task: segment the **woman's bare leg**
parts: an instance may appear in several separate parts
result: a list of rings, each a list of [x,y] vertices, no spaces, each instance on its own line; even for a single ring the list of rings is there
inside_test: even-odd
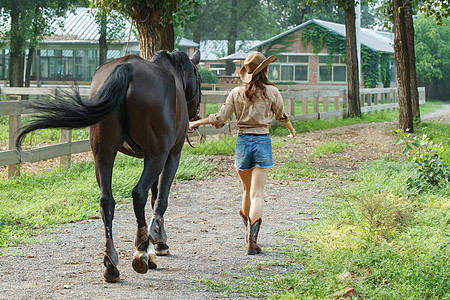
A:
[[[257,220],[262,217],[263,208],[264,188],[268,174],[271,168],[265,168],[255,167],[254,169],[242,171],[238,170],[238,173],[243,186],[242,210],[245,216],[249,216],[252,221]]]
[[[243,187],[242,204],[242,212],[245,217],[248,218],[250,210],[251,203],[250,194],[251,185],[252,173],[253,169],[249,170],[247,170],[241,171],[242,170],[237,170],[241,182]]]

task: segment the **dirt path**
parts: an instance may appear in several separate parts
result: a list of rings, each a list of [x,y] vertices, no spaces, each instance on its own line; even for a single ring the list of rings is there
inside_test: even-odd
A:
[[[89,220],[67,225],[41,236],[43,242],[11,248],[0,248],[1,252],[12,254],[0,256],[0,299],[215,299],[224,297],[216,293],[202,290],[195,279],[202,278],[215,280],[236,272],[243,272],[241,267],[248,263],[275,259],[281,256],[277,250],[288,242],[281,233],[294,229],[300,225],[317,220],[316,209],[331,182],[338,183],[341,175],[355,170],[360,163],[379,158],[395,151],[394,141],[396,137],[390,134],[397,124],[389,123],[364,124],[300,134],[284,148],[278,150],[276,163],[280,164],[287,155],[295,158],[312,160],[312,164],[327,174],[324,178],[293,182],[269,180],[267,185],[263,221],[259,240],[264,252],[257,256],[246,256],[242,222],[238,214],[240,206],[241,187],[232,167],[232,159],[224,157],[217,159],[222,174],[209,180],[180,182],[173,185],[168,210],[165,216],[171,256],[167,257],[157,257],[158,268],[143,275],[135,273],[131,266],[131,257],[134,250],[133,241],[136,228],[131,205],[125,205],[117,210],[113,229],[120,260],[121,281],[116,284],[107,284],[103,282],[102,252],[103,248],[103,225],[100,219]],[[331,140],[347,141],[350,146],[341,153],[313,160],[308,155],[315,145]],[[440,114],[434,114],[433,120],[450,120],[450,105]],[[231,299],[241,299],[237,295]]]

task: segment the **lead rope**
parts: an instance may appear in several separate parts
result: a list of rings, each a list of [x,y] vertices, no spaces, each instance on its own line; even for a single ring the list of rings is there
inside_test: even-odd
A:
[[[194,133],[192,132],[197,132],[197,134],[198,134],[200,138],[199,143],[199,145],[204,142],[205,136],[206,135],[201,134],[197,127],[191,132]],[[190,140],[188,135],[186,135],[186,140],[191,148],[197,148],[200,146],[194,147],[192,144]],[[189,131],[188,133],[190,133]]]

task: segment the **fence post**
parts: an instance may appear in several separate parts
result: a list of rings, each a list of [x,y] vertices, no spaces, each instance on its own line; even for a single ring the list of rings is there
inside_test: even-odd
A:
[[[289,98],[287,99],[286,100],[286,112],[290,117],[291,115],[294,116],[295,114],[295,99]]]
[[[329,110],[329,99],[330,98],[327,97],[323,98],[323,106],[324,112],[328,112]]]
[[[314,97],[314,109],[313,113],[319,113],[319,97]]]
[[[363,108],[365,104],[364,101],[365,103],[364,99],[365,100],[364,96],[366,96],[364,94],[360,93],[360,107]]]
[[[9,118],[9,150],[14,150],[15,148],[15,141],[18,135],[20,128],[21,115],[10,115]],[[20,164],[11,164],[13,165],[8,165],[8,178],[11,178],[19,175],[20,173]]]
[[[393,91],[393,102],[398,104],[398,89],[397,89]],[[396,111],[396,108],[393,108],[393,111]],[[397,107],[398,109],[398,106]]]
[[[308,98],[303,98],[302,101],[302,114],[308,114]]]
[[[343,105],[343,109],[349,108],[348,107],[348,95],[347,90],[342,90],[343,92],[342,91]]]
[[[72,140],[72,129],[67,129],[61,128],[60,131],[60,143],[68,143],[70,144]],[[71,160],[71,154],[66,155],[68,156],[61,156],[60,159],[60,166],[67,166],[70,164]]]
[[[339,110],[339,96],[335,96],[334,99],[334,110],[337,111]],[[338,115],[336,118],[335,116],[335,120],[338,120],[339,119]]]
[[[201,118],[204,118],[206,113],[206,104],[205,102],[201,102],[199,106],[199,114]]]

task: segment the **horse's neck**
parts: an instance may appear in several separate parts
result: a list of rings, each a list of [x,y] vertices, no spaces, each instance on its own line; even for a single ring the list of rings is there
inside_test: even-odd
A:
[[[182,86],[184,81],[182,77],[183,75],[180,69],[179,71],[178,68],[172,64],[168,57],[161,57],[161,56],[151,61],[159,65],[164,68],[172,74],[176,80],[178,80]]]

